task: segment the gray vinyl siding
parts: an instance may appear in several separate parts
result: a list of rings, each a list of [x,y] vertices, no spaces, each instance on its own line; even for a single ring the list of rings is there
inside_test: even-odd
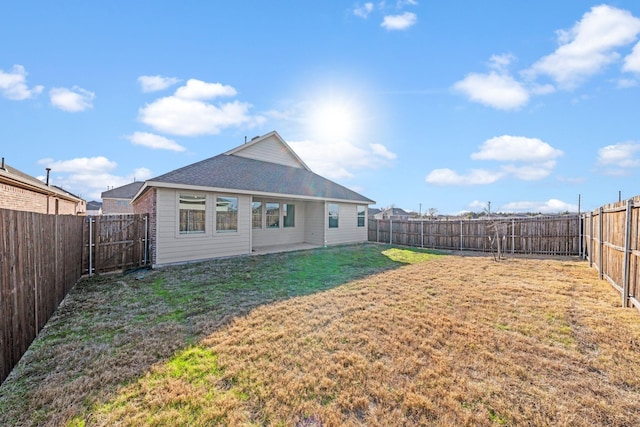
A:
[[[338,228],[328,228],[328,219],[323,226],[326,227],[327,244],[330,245],[352,243],[367,241],[367,223],[365,215],[365,227],[357,227],[357,204],[345,203],[338,203],[339,207],[339,211]],[[325,211],[328,217],[328,202]]]
[[[325,219],[325,202],[306,202],[306,217],[305,242],[318,245],[324,245]]]
[[[156,261],[157,265],[246,254],[250,253],[250,225],[251,196],[224,193],[198,192],[187,190],[158,189],[157,202],[157,250]],[[179,234],[179,218],[178,193],[206,194],[206,217],[205,234]],[[238,231],[226,232],[215,232],[215,199],[217,195],[224,196],[238,197]]]
[[[301,243],[305,241],[305,210],[306,203],[302,201],[296,201],[277,199],[264,199],[254,198],[253,201],[261,201],[263,204],[263,216],[264,214],[264,203],[269,202],[276,202],[280,203],[280,228],[269,228],[253,229],[252,246],[256,248],[267,246]],[[283,227],[282,212],[282,203],[289,203],[295,205],[295,227]]]
[[[287,166],[300,168],[302,166],[297,159],[291,153],[288,148],[283,145],[275,136],[273,136],[262,141],[258,144],[248,146],[234,153],[234,155],[261,161],[279,164]]]

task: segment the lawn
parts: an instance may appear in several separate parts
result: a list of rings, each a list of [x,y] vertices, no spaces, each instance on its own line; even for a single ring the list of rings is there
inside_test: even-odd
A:
[[[492,257],[433,254],[427,251],[366,244],[287,253],[228,259],[81,280],[0,389],[0,425],[280,425],[284,426],[397,425],[579,425],[626,426],[640,424],[640,316],[636,310],[620,308],[618,293],[583,262],[572,259],[508,259],[496,263]]]

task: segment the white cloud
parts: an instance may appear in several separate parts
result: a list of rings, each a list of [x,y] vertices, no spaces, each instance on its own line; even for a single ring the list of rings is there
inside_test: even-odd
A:
[[[49,93],[50,95],[50,100],[53,106],[68,112],[80,112],[94,107],[93,106],[92,102],[95,97],[94,93],[76,86],[70,89],[66,88],[52,88]]]
[[[640,168],[640,143],[634,142],[625,142],[603,147],[598,152],[598,157],[597,161],[598,165],[605,168],[600,170],[603,174],[618,176],[630,174],[631,169]]]
[[[462,80],[455,83],[453,89],[467,96],[471,101],[479,103],[499,109],[506,110],[517,109],[527,104],[529,100],[529,94],[522,84],[517,81],[507,74],[503,74],[492,71],[488,74],[470,73]]]
[[[638,85],[638,81],[633,79],[619,79],[617,85],[618,88],[623,89],[637,86]]]
[[[77,158],[66,160],[40,159],[38,163],[51,168],[51,183],[61,187],[88,200],[101,199],[101,193],[112,187],[118,187],[134,181],[143,181],[152,177],[152,173],[149,169],[141,167],[124,176],[115,175],[109,172],[117,167],[117,163],[102,156],[87,158]]]
[[[114,169],[117,165],[117,163],[109,160],[103,156],[99,156],[88,158],[86,157],[70,159],[71,160],[56,161],[52,159],[42,159],[37,162],[48,167],[57,172],[88,173],[107,171]]]
[[[217,106],[202,101],[192,100],[186,100],[172,96],[159,99],[140,109],[139,114],[140,121],[161,132],[176,135],[191,136],[216,134],[226,127],[255,123],[264,120],[259,117],[252,117],[248,113],[251,104],[235,101]]]
[[[375,143],[370,145],[373,153],[378,156],[383,157],[390,160],[393,160],[397,158],[397,155],[394,153],[389,151],[384,145]]]
[[[498,212],[511,213],[516,213],[521,212],[550,214],[554,213],[571,212],[577,212],[578,208],[577,205],[569,203],[556,199],[550,199],[544,202],[528,201],[511,202],[504,205],[497,209]]]
[[[502,166],[502,171],[505,172],[505,176],[512,176],[518,179],[526,181],[533,181],[542,179],[550,175],[555,167],[556,162],[552,160],[545,162],[526,165],[515,165],[511,164]]]
[[[373,10],[374,6],[372,2],[367,2],[360,6],[355,7],[353,11],[353,14],[364,19],[366,19]]]
[[[204,100],[219,96],[233,96],[236,92],[234,88],[216,83],[207,83],[199,80],[191,79],[186,84],[177,89],[174,95],[157,99],[139,109],[139,120],[157,131],[173,135],[192,136],[218,134],[223,128],[242,125],[254,126],[263,123],[266,119],[261,116],[253,116],[249,114],[250,104],[237,101],[223,103],[215,105]]]
[[[237,94],[236,90],[232,86],[224,85],[217,83],[207,83],[203,81],[195,79],[189,79],[185,85],[177,89],[175,96],[182,99],[193,100],[201,100],[212,99],[221,96],[234,96]]]
[[[381,26],[386,29],[391,31],[394,30],[405,30],[411,27],[417,23],[417,14],[410,12],[405,12],[399,15],[390,15],[384,16]]]
[[[134,132],[134,133],[124,137],[131,141],[135,145],[139,145],[155,149],[160,149],[180,152],[187,150],[183,147],[172,140],[159,135],[146,132]]]
[[[469,173],[462,175],[448,168],[436,169],[429,173],[426,179],[427,183],[442,185],[475,185],[490,184],[501,179],[511,178],[528,181],[543,179],[551,174],[556,165],[555,158],[561,156],[563,152],[536,138],[505,135],[486,140],[480,147],[479,151],[471,154],[472,160],[490,160],[509,163],[501,165],[499,171],[494,171],[483,169],[474,169]]]
[[[494,70],[500,73],[506,73],[509,67],[516,59],[515,55],[509,53],[505,53],[507,54],[492,55],[489,61],[489,67]]]
[[[370,144],[368,148],[362,147],[348,141],[320,143],[316,141],[305,140],[288,142],[292,148],[314,172],[332,179],[349,179],[353,177],[355,170],[368,169],[375,169],[387,165],[396,158],[396,154],[391,152],[381,144]]]
[[[415,0],[398,0],[396,4],[396,7],[400,9],[407,5],[416,6],[418,5],[418,2]]]
[[[425,179],[427,183],[439,185],[482,185],[494,183],[503,177],[504,173],[480,169],[472,169],[469,173],[462,175],[448,168],[443,168],[441,169],[436,169],[430,172]]]
[[[27,74],[24,67],[20,65],[14,65],[10,72],[5,72],[0,69],[0,91],[5,98],[12,100],[24,100],[35,96],[41,93],[43,89],[43,86],[36,86],[29,88],[26,83],[26,78]]]
[[[141,86],[141,90],[146,93],[158,91],[163,90],[181,81],[180,79],[171,77],[167,77],[158,75],[153,76],[142,76],[138,77],[138,82]]]
[[[618,60],[620,55],[615,49],[624,46],[633,42],[640,31],[640,19],[634,17],[630,12],[606,5],[594,6],[588,13],[568,31],[558,31],[558,40],[560,45],[555,52],[539,60],[525,73],[534,78],[541,74],[550,76],[560,87],[571,89],[587,78],[599,72],[608,65]]]
[[[474,200],[468,204],[468,208],[472,210],[484,210],[486,207],[487,209],[487,202],[485,201]]]
[[[624,71],[640,73],[640,41],[634,47],[631,53],[625,57],[623,68]]]
[[[471,154],[471,158],[475,160],[519,161],[526,162],[538,162],[550,160],[561,156],[563,152],[536,138],[531,138],[518,136],[503,135],[486,140],[480,147],[480,151]]]

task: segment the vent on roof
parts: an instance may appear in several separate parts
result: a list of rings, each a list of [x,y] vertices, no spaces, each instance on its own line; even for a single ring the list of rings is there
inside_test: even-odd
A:
[[[259,136],[255,136],[250,140],[252,141],[257,139],[261,137]]]
[[[50,184],[50,174],[51,168],[46,167],[46,185],[49,186]]]
[[[2,156],[0,169],[5,170],[6,170],[5,167],[5,158],[3,157]]]

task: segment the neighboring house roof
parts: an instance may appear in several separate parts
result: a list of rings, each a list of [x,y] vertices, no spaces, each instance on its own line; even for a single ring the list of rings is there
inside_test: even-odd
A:
[[[88,201],[86,205],[86,209],[89,210],[96,211],[101,209],[102,205],[102,203],[97,201]]]
[[[390,209],[386,209],[381,212],[383,215],[394,216],[411,216],[411,214],[400,208],[388,208]]]
[[[0,181],[15,186],[43,194],[52,195],[77,203],[83,201],[83,199],[55,185],[48,185],[40,180],[16,169],[3,162],[4,167],[0,167]]]
[[[371,216],[375,215],[381,212],[381,209],[375,208],[369,208],[368,211],[368,215]]]
[[[136,181],[101,193],[102,199],[108,198],[113,199],[132,199],[144,184],[144,181]]]
[[[233,192],[268,195],[274,194],[298,197],[360,202],[371,204],[375,202],[343,186],[333,182],[311,171],[274,131],[252,142],[257,143],[268,137],[277,137],[292,157],[296,166],[291,166],[245,157],[240,150],[251,147],[246,144],[228,152],[175,170],[147,181],[146,187],[200,188],[207,189],[211,188]]]

